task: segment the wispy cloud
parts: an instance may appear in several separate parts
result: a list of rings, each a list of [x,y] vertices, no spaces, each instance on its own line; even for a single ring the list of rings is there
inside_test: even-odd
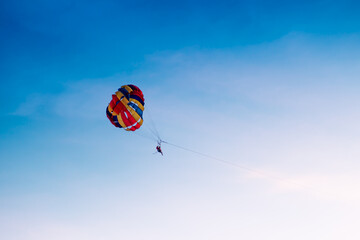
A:
[[[31,95],[27,97],[22,101],[20,101],[20,103],[17,109],[13,112],[12,112],[8,114],[17,116],[30,117],[35,115],[33,114],[36,114],[44,110],[43,108],[47,106],[49,104],[47,104],[51,98],[52,97],[48,95],[36,94],[31,94]]]
[[[360,179],[358,175],[350,174],[340,174],[336,173],[332,174],[331,173],[323,174],[320,173],[316,174],[292,174],[283,172],[266,170],[258,170],[257,168],[256,172],[248,172],[245,176],[251,179],[261,179],[271,183],[273,187],[270,189],[275,193],[301,193],[321,200],[338,201],[349,204],[353,204],[357,205],[360,199]]]

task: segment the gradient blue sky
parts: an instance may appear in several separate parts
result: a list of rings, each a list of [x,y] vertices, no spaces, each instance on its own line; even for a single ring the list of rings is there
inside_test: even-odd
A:
[[[187,239],[229,240],[236,239],[359,239],[360,165],[360,96],[360,4],[355,1],[145,1],[0,1],[0,120],[0,238],[9,240],[104,239],[150,240]],[[146,102],[145,121],[151,116],[165,140],[293,182],[310,187],[305,188],[238,169],[164,144],[165,157],[153,155],[155,143],[141,136],[148,136],[145,127],[136,135],[114,128],[107,119],[104,110],[113,92],[122,84],[133,83],[143,90]]]

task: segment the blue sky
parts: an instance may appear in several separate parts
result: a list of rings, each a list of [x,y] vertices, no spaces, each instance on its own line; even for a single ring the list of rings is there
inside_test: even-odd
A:
[[[358,218],[360,211],[359,144],[360,36],[359,2],[353,1],[133,1],[129,2],[113,1],[29,1],[3,2],[0,6],[0,108],[0,238],[5,239],[35,240],[48,239],[212,239],[359,239]],[[113,92],[127,82],[139,86],[145,94],[145,124],[137,135],[114,128],[107,119],[104,110]],[[150,119],[154,121],[163,138],[170,142],[263,172],[259,176],[168,145],[163,146],[165,156],[152,155],[156,143],[147,139]],[[286,179],[284,183],[263,175]],[[309,187],[302,187],[288,182],[295,182]]]

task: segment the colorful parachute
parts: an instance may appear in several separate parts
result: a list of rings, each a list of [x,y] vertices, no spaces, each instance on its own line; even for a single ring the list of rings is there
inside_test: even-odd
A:
[[[124,85],[114,94],[112,95],[112,99],[107,107],[106,112],[108,118],[115,127],[123,128],[128,131],[134,131],[140,128],[143,122],[144,101],[144,97],[142,91],[137,87],[133,85]]]

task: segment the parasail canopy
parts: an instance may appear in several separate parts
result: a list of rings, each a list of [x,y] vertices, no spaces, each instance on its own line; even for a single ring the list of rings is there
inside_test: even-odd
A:
[[[106,113],[108,118],[113,125],[119,128],[123,128],[128,131],[134,131],[140,128],[143,122],[144,101],[144,97],[142,92],[137,86],[128,84],[130,85],[125,85],[118,89],[116,93],[112,95],[112,99],[106,109]]]

